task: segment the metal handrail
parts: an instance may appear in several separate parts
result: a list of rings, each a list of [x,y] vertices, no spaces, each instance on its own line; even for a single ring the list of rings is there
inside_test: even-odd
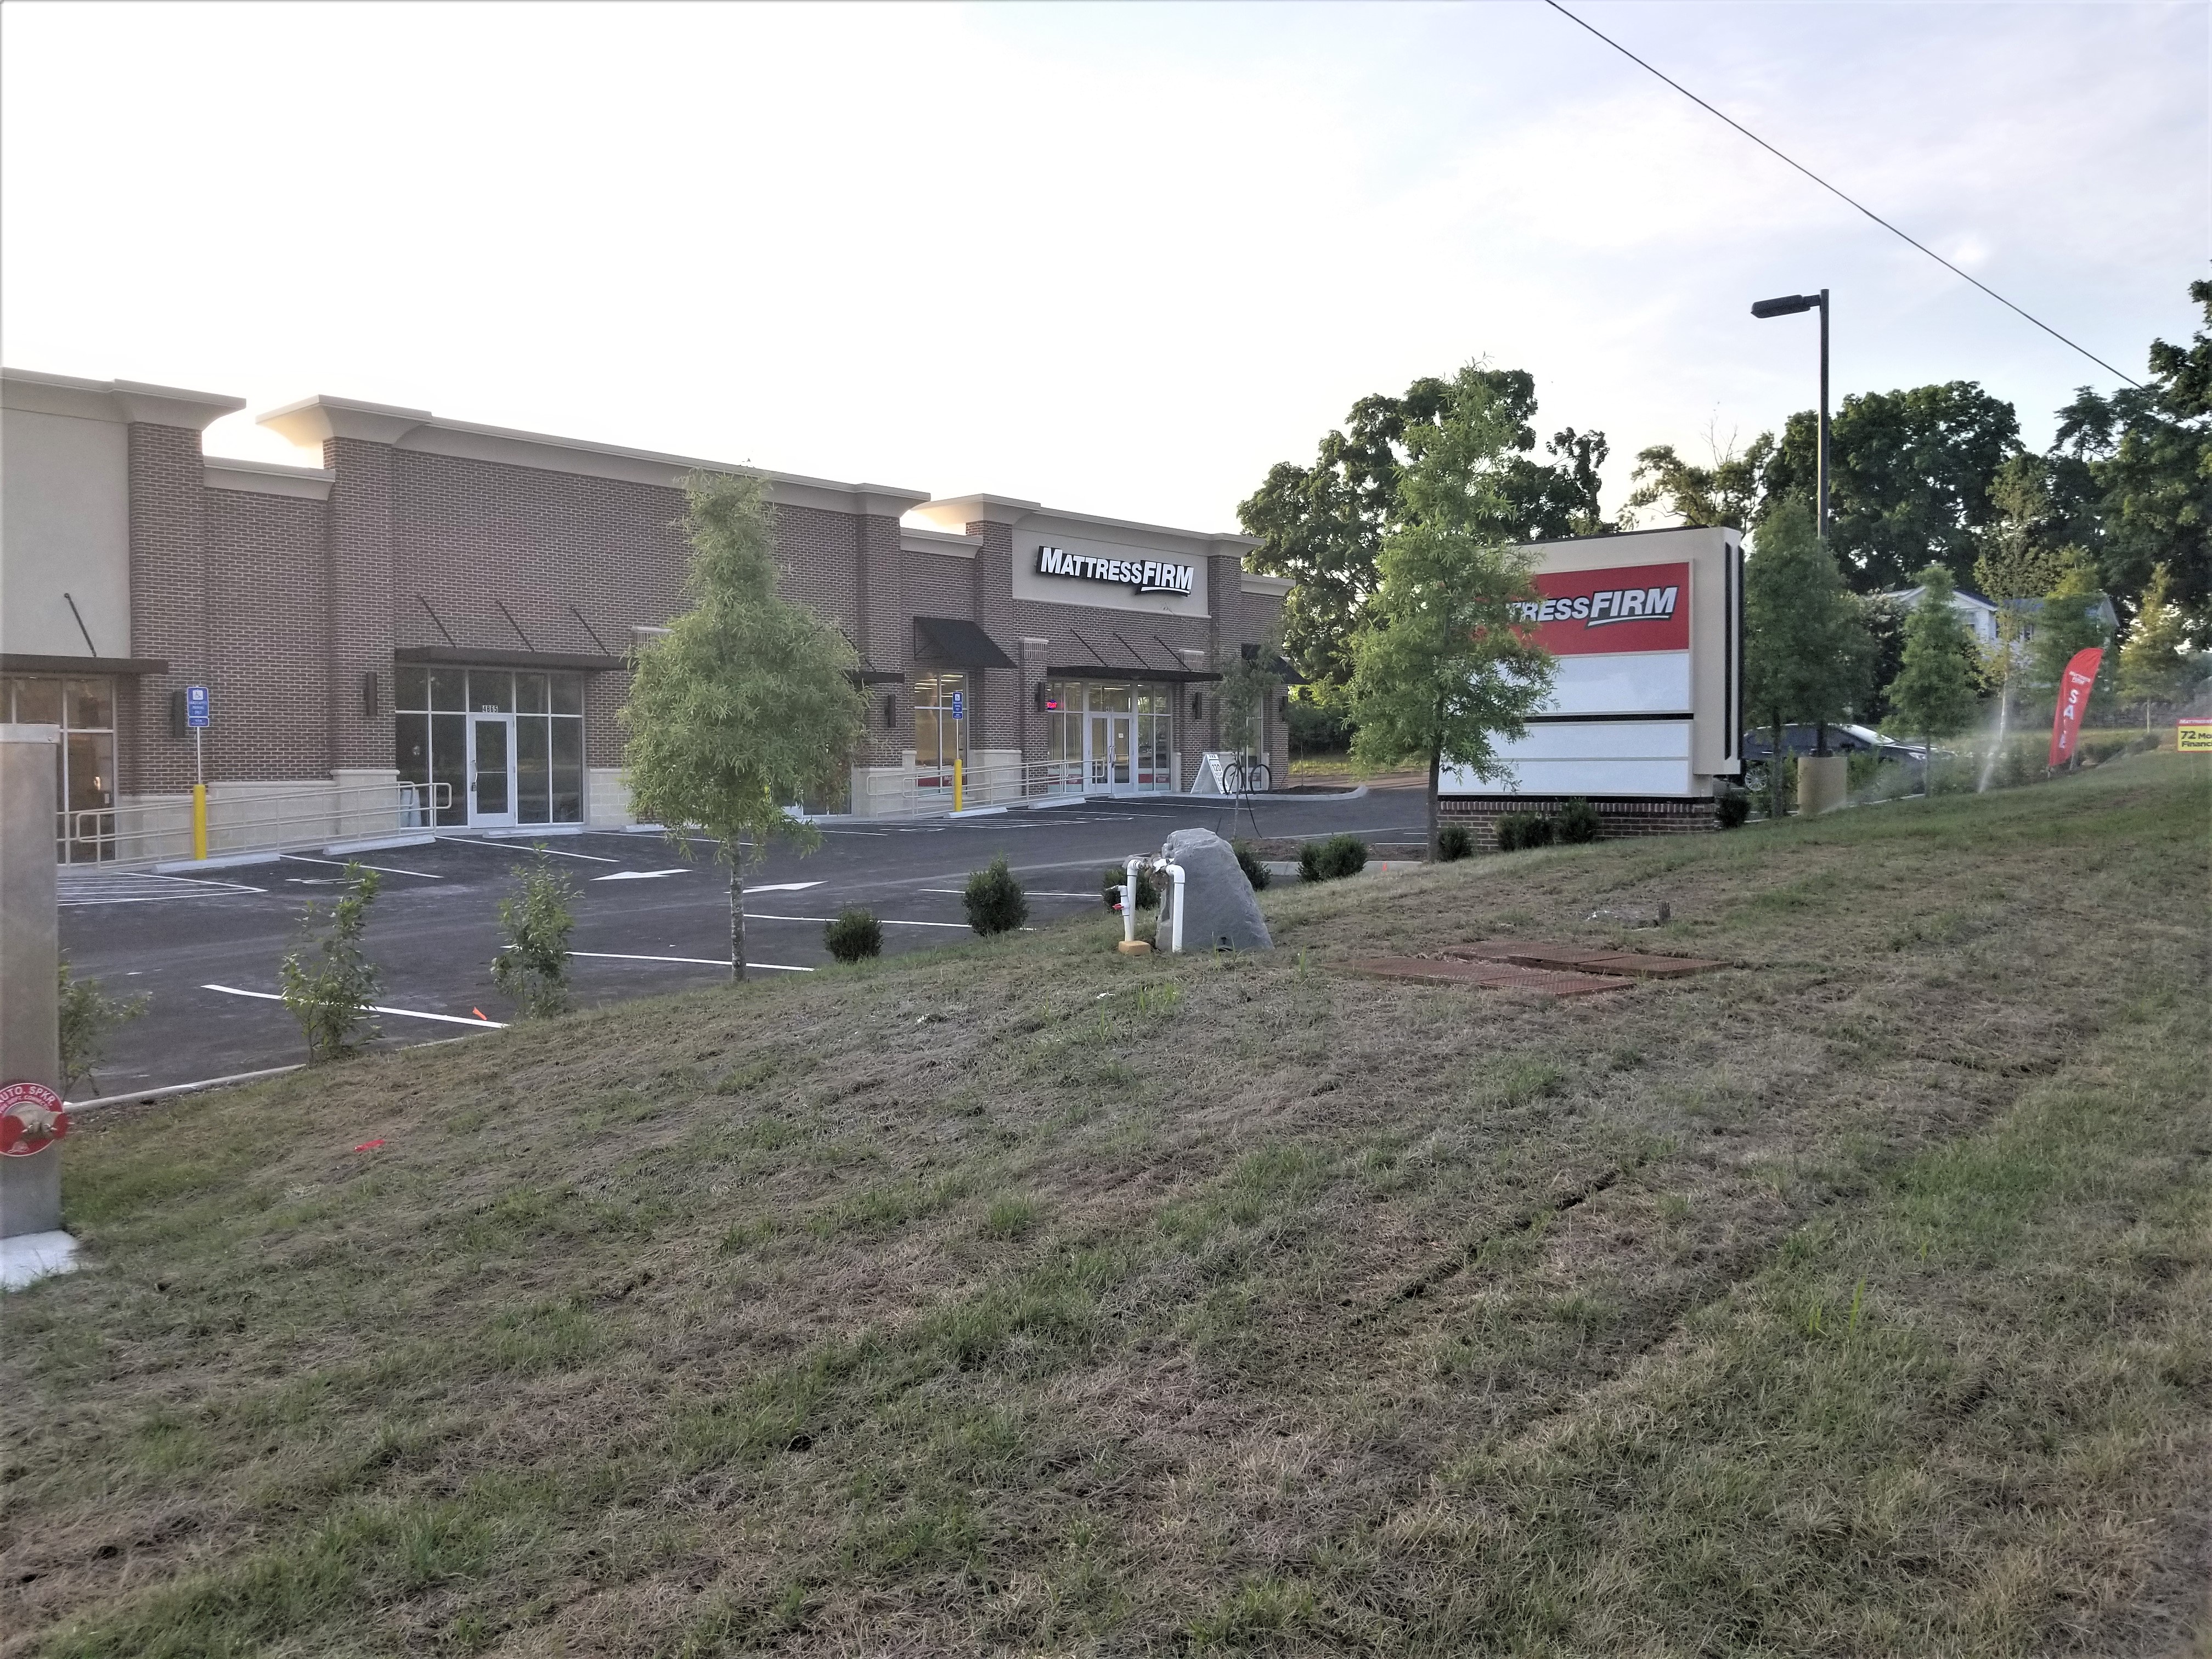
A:
[[[1143,785],[1118,785],[1090,776],[1091,769],[1081,758],[1015,763],[981,767],[963,767],[963,805],[988,806],[1058,797],[1075,798],[1120,789],[1135,792]],[[927,767],[917,765],[862,769],[853,807],[856,815],[872,818],[933,816],[945,811],[954,793],[950,764]]]
[[[404,782],[332,786],[241,795],[211,794],[208,802],[210,842],[217,853],[264,851],[342,838],[351,839],[431,828],[453,803],[452,784]],[[182,799],[92,808],[62,809],[57,815],[57,857],[62,864],[139,862],[168,856],[188,857],[191,852],[190,801]]]

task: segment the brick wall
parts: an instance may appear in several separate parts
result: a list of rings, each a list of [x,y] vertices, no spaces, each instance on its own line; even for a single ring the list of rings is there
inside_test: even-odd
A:
[[[209,775],[229,780],[325,780],[332,772],[330,754],[327,507],[322,501],[209,489],[205,501],[208,636],[216,718],[208,735]],[[357,680],[352,690],[357,714],[360,697]]]
[[[331,769],[390,769],[395,762],[389,681],[394,642],[394,551],[398,518],[397,457],[388,446],[348,439],[332,439],[324,445],[324,465],[337,474],[328,501],[328,574],[325,590],[327,755]],[[361,688],[363,675],[373,672],[380,677],[379,713],[364,714]]]
[[[131,630],[131,654],[167,659],[168,672],[118,683],[118,780],[125,793],[157,793],[188,789],[195,780],[192,742],[170,735],[169,696],[189,684],[220,684],[217,664],[210,655],[206,604],[206,531],[200,434],[191,429],[135,422],[129,428],[128,447]],[[228,720],[223,703],[215,702],[215,718]]]
[[[967,535],[981,537],[983,544],[972,561],[973,598],[970,615],[1006,655],[1019,663],[1019,631],[1015,625],[1012,594],[1012,528],[1003,525],[971,523],[965,526]],[[1000,669],[970,676],[980,686],[980,721],[971,726],[970,743],[972,748],[1012,749],[1021,743],[1019,700],[1028,694],[1018,683],[1018,671]]]
[[[1601,838],[1606,840],[1700,832],[1717,830],[1717,804],[1710,798],[1631,797],[1590,797],[1601,821]],[[1446,796],[1438,799],[1439,822],[1466,825],[1479,848],[1496,849],[1496,819],[1510,812],[1556,817],[1565,807],[1568,797],[1520,796]]]

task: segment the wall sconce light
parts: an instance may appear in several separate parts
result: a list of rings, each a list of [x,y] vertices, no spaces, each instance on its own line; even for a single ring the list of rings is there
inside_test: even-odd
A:
[[[1046,690],[1044,683],[1041,681],[1035,685],[1033,692],[1033,705],[1036,711],[1040,713],[1045,712],[1046,696]]]
[[[1204,697],[1202,693],[1194,691],[1191,697],[1191,718],[1194,720],[1204,718]]]
[[[886,693],[884,698],[884,721],[885,729],[896,729],[897,724],[896,713],[896,697],[895,693]]]
[[[380,713],[380,675],[373,670],[363,673],[362,679],[362,714],[366,718],[376,718]]]

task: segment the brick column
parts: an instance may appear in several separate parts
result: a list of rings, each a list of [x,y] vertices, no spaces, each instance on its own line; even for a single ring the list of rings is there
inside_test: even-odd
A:
[[[324,465],[337,474],[329,500],[328,653],[330,696],[330,763],[332,769],[390,769],[395,765],[394,730],[391,713],[395,613],[393,531],[395,453],[390,445],[347,438],[331,438],[323,444]],[[379,676],[378,714],[364,716],[362,678],[372,671]]]
[[[1020,641],[1013,620],[1012,590],[1012,527],[1006,525],[972,521],[964,526],[967,534],[981,538],[983,544],[973,561],[972,619],[1016,662],[1021,661]],[[1019,699],[1027,695],[1018,671],[995,670],[975,675],[983,694],[980,696],[981,721],[970,731],[970,748],[1014,749],[1020,745]]]
[[[899,522],[896,517],[870,514],[856,519],[855,583],[858,615],[854,642],[866,667],[907,674],[912,649],[911,628],[902,626],[904,612]],[[860,763],[870,766],[896,766],[911,736],[911,721],[896,719],[911,714],[905,690],[909,681],[896,685],[867,685],[868,722]],[[885,696],[895,696],[894,723],[887,726],[883,714]]]
[[[199,432],[191,428],[133,422],[128,428],[128,483],[131,639],[100,644],[109,653],[167,659],[168,672],[143,677],[126,695],[118,684],[118,781],[128,793],[165,793],[189,789],[194,781],[192,742],[170,735],[170,693],[189,684],[209,684],[204,472]],[[225,720],[223,687],[210,685],[216,720]],[[207,755],[211,780],[219,750],[210,743]]]

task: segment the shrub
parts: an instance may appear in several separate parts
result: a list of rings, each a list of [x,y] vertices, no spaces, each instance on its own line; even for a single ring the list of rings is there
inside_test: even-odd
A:
[[[1472,836],[1465,825],[1451,824],[1440,828],[1437,850],[1440,862],[1456,861],[1468,857],[1474,850]]]
[[[311,901],[302,919],[303,945],[281,963],[279,977],[284,1003],[298,1022],[307,1042],[310,1065],[343,1057],[381,1034],[370,1005],[380,988],[377,971],[361,948],[368,908],[380,887],[378,873],[350,862],[346,867],[346,890],[329,914],[329,932],[318,936],[325,915],[319,904]],[[320,961],[311,966],[310,951],[319,953]]]
[[[2154,732],[2147,732],[2131,744],[2130,747],[2136,752],[2150,752],[2158,750],[2160,745],[2160,735]]]
[[[969,921],[977,933],[988,938],[1018,929],[1026,924],[1028,911],[1024,890],[1009,869],[1006,854],[1000,854],[987,869],[971,873],[964,890],[964,903]]]
[[[1322,842],[1308,842],[1300,846],[1299,862],[1302,881],[1315,882],[1348,877],[1363,870],[1368,856],[1367,844],[1357,836],[1340,833]]]
[[[1721,830],[1732,830],[1742,826],[1748,818],[1752,799],[1746,790],[1737,787],[1729,787],[1717,799],[1717,820]]]
[[[881,924],[866,908],[848,907],[824,927],[824,947],[836,962],[849,964],[881,955],[883,933]]]
[[[1547,816],[1530,813],[1506,813],[1497,819],[1498,846],[1501,853],[1547,847],[1553,843],[1555,835],[1554,821]]]
[[[1263,891],[1270,884],[1272,876],[1255,854],[1248,842],[1238,840],[1231,843],[1238,865],[1253,890]]]
[[[59,1060],[64,1094],[74,1092],[79,1083],[91,1081],[94,1067],[102,1060],[106,1036],[116,1027],[144,1014],[150,998],[145,994],[126,1000],[106,995],[99,979],[75,979],[65,957],[58,962]]]
[[[571,1000],[568,983],[569,937],[575,923],[570,907],[576,890],[569,876],[551,866],[549,850],[540,844],[534,865],[518,872],[513,879],[513,891],[501,901],[497,915],[503,944],[490,967],[495,984],[514,1001],[524,1018],[550,1018],[567,1012]]]
[[[1594,843],[1600,838],[1601,826],[1598,813],[1590,800],[1577,795],[1566,801],[1557,821],[1557,839],[1564,844],[1580,845]]]
[[[1110,911],[1119,903],[1119,890],[1127,884],[1127,872],[1125,866],[1111,866],[1103,872],[1102,880],[1103,902]],[[1149,871],[1140,868],[1137,877],[1136,905],[1139,911],[1158,908],[1159,893]]]

